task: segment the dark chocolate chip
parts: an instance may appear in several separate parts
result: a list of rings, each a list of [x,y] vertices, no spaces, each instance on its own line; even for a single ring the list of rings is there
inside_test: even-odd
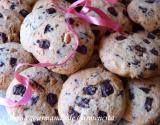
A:
[[[82,10],[83,6],[79,6],[75,8],[77,12],[80,12]]]
[[[158,65],[154,63],[147,63],[145,68],[149,70],[156,70],[158,67]]]
[[[83,93],[89,95],[94,95],[96,93],[97,89],[95,86],[91,85],[88,86],[83,88]]]
[[[155,39],[155,35],[152,33],[148,33],[147,37],[150,39]]]
[[[143,87],[139,88],[140,89],[147,94],[149,93],[151,89],[150,88],[146,88]]]
[[[126,36],[120,35],[121,36],[117,36],[115,39],[119,41],[126,39]]]
[[[158,51],[154,48],[151,50],[150,51],[153,55],[158,56],[159,55]]]
[[[39,99],[39,96],[35,96],[37,97],[32,97],[31,100],[31,105],[35,105]]]
[[[18,95],[23,96],[24,92],[25,94],[26,88],[26,87],[20,84],[19,85],[15,85],[13,88],[13,93],[14,95]]]
[[[114,90],[113,86],[109,83],[112,81],[108,80],[106,80],[101,83],[101,87],[102,97],[105,97],[110,95],[114,93]]]
[[[149,97],[147,97],[145,102],[144,106],[147,111],[147,112],[151,111],[152,108],[153,98]]]
[[[68,76],[66,75],[61,75],[61,79],[65,82],[68,78]]]
[[[130,100],[133,100],[135,97],[133,91],[132,93],[132,89],[129,89],[128,91]]]
[[[1,12],[0,14],[0,18],[3,18],[3,16]]]
[[[118,14],[114,7],[109,7],[108,10],[108,12],[114,16],[118,16]]]
[[[156,1],[154,0],[145,0],[146,3],[154,3]]]
[[[138,57],[139,56],[143,56],[143,52],[144,54],[146,52],[146,48],[142,47],[139,45],[135,45],[135,47],[134,47],[137,52]]]
[[[150,44],[150,41],[147,39],[143,39],[143,40],[146,44]]]
[[[85,98],[78,96],[77,95],[75,103],[80,107],[85,108],[89,108],[89,105],[90,99]]]
[[[25,17],[30,13],[24,9],[22,9],[22,11],[21,9],[19,13],[24,17]]]
[[[56,10],[54,8],[50,8],[45,10],[48,12],[46,13],[51,14],[56,13]]]
[[[0,39],[3,40],[1,41],[5,43],[5,41],[6,43],[8,39],[5,33],[0,32]]]
[[[33,122],[33,125],[41,125],[41,122],[40,121],[37,121]]]
[[[54,106],[58,101],[57,95],[52,93],[49,93],[47,96],[47,102],[52,106]]]
[[[38,43],[40,48],[47,49],[50,47],[50,41],[45,39],[43,40],[37,40],[37,44]]]
[[[80,116],[80,113],[79,113],[75,110],[74,109],[71,105],[69,108],[69,112],[68,113],[71,119],[78,120]]]
[[[0,67],[4,66],[4,63],[2,62],[0,62]]]
[[[148,9],[144,7],[140,6],[139,5],[139,9],[142,10],[143,13],[146,13]]]
[[[74,19],[72,18],[66,18],[65,21],[66,22],[71,25],[75,24],[74,23]]]
[[[107,113],[103,111],[99,111],[98,114],[98,118],[105,120],[107,119]]]
[[[138,60],[134,60],[134,61],[130,63],[134,65],[139,65],[140,63],[140,61]]]
[[[87,54],[87,47],[85,45],[81,45],[80,47],[79,45],[76,51],[84,55]]]
[[[47,24],[44,30],[44,34],[50,32],[54,30],[53,27],[52,28],[50,24]]]
[[[9,61],[11,66],[14,67],[17,65],[17,59],[12,57],[11,59],[10,57],[10,61]]]
[[[11,10],[14,10],[15,9],[17,5],[13,2],[10,7]]]
[[[123,15],[127,17],[128,17],[128,13],[126,9],[123,10]]]

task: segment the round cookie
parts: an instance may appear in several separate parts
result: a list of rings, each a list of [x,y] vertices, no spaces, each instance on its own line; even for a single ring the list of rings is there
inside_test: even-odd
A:
[[[32,97],[26,105],[23,105],[11,108],[7,108],[7,111],[11,117],[12,118],[16,120],[19,120],[23,118],[23,121],[18,121],[22,124],[20,125],[52,125],[57,121],[45,121],[44,117],[49,119],[52,120],[53,118],[58,116],[57,105],[59,95],[62,85],[63,81],[62,81],[60,76],[59,75],[52,72],[49,72],[47,69],[43,68],[37,68],[33,67],[28,69],[27,69],[21,73],[23,75],[28,78],[29,78],[33,91],[32,92]],[[19,100],[23,95],[26,89],[23,85],[19,84],[19,83],[15,78],[11,83],[11,84],[7,91],[6,96],[6,97],[16,101],[17,100]],[[39,121],[35,121],[35,119],[40,119]],[[33,119],[33,121],[30,120]]]
[[[157,0],[133,0],[128,6],[127,10],[128,10],[129,17],[135,22],[140,24],[146,29],[144,30],[151,31],[152,31],[160,27],[160,21],[159,23],[160,15],[160,2]]]
[[[24,48],[28,51],[31,52],[32,50],[32,45],[31,43],[33,42],[33,38],[31,37],[32,35],[37,29],[41,24],[47,20],[49,19],[47,18],[53,18],[57,15],[57,11],[55,9],[53,5],[49,5],[42,8],[39,8],[32,11],[24,20],[21,26],[20,37],[23,48]]]
[[[35,5],[34,5],[33,10],[37,9],[37,8],[44,8],[48,6],[53,5],[53,6],[56,5],[57,6],[63,7],[64,9],[67,9],[69,7],[70,4],[66,0],[56,0],[56,1],[53,1],[53,0],[38,0]],[[57,1],[57,2],[56,2]]]
[[[137,80],[129,80],[128,83],[129,83],[128,88],[129,95],[128,97],[126,113],[125,112],[124,118],[129,121],[130,121],[136,125],[149,125],[155,121],[160,115],[160,78],[156,77],[158,78],[145,79]]]
[[[19,37],[21,22],[22,24],[23,19],[19,14],[10,10],[0,8],[0,43],[13,42],[13,41],[15,42],[19,41]]]
[[[118,2],[117,4],[113,5],[109,3],[106,2],[106,0],[92,0],[91,5],[92,6],[100,9],[114,21],[119,23],[121,25],[122,29],[122,31],[127,32],[133,31],[132,30],[132,24],[129,18],[128,17],[127,9],[126,9],[125,5],[121,4],[123,3]],[[101,37],[104,33],[105,35],[106,29],[107,28],[102,27],[98,27],[98,29],[95,26],[92,26],[93,30],[93,31],[97,31],[97,30],[99,31],[97,32],[96,33],[96,37],[99,33],[99,35],[98,39],[100,40]],[[88,13],[90,14],[88,15],[94,16],[96,17],[97,15],[93,12],[92,11]],[[109,30],[108,28],[107,30]]]
[[[34,59],[33,59],[31,54],[25,51],[20,44],[12,42],[10,43],[0,44],[0,90],[4,89],[5,90],[7,89],[10,83],[14,77],[14,72],[17,65],[17,64],[22,63],[34,63]],[[22,67],[24,68],[20,68],[19,71],[21,71],[27,68],[28,67]]]
[[[159,38],[154,35],[155,34],[143,32],[138,32],[140,33],[136,33],[129,35],[125,34],[115,33],[103,39],[101,42],[100,52],[100,56],[101,60],[106,68],[112,72],[119,75],[124,77],[139,78],[146,78],[154,76],[160,74],[160,48],[159,50],[160,45]]]
[[[66,20],[72,25],[74,29],[78,36],[79,41],[79,45],[76,51],[74,56],[63,65],[59,67],[49,67],[52,71],[57,73],[69,75],[77,71],[81,68],[85,66],[88,62],[91,56],[94,49],[94,36],[91,30],[89,25],[85,22],[76,17],[69,17],[65,18],[63,14],[59,13],[54,17],[53,18],[49,18],[41,24],[33,34],[33,39],[31,47],[31,52],[39,62],[44,63],[60,64],[64,62],[65,58],[66,60],[70,54],[73,50],[74,45],[75,47],[76,41],[74,36],[70,31],[69,32],[67,27]],[[25,43],[21,42],[24,47],[29,42]]]
[[[115,124],[120,120],[123,115],[125,108],[125,95],[123,85],[120,79],[116,76],[112,74],[101,68],[92,68],[84,70],[83,70],[76,73],[70,76],[68,80],[64,83],[59,99],[58,106],[58,110],[60,117],[65,125],[111,125]]]
[[[31,11],[31,7],[27,4],[25,0],[0,0],[0,7],[4,9],[8,9],[14,11],[15,11],[21,15],[21,16],[25,18]]]

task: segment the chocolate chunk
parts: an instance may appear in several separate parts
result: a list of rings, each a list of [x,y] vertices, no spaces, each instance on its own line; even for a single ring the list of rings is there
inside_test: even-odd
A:
[[[2,62],[0,62],[0,67],[4,66],[4,63]]]
[[[147,39],[143,39],[143,40],[146,44],[150,44],[150,41]]]
[[[146,88],[143,87],[139,88],[140,89],[147,94],[149,93],[151,89],[150,88]]]
[[[69,112],[68,113],[71,119],[76,120],[78,120],[80,116],[80,113],[79,113],[75,110],[74,109],[71,105],[69,108]]]
[[[50,8],[45,10],[48,12],[46,13],[51,14],[56,13],[56,10],[54,8]]]
[[[89,105],[90,99],[85,98],[78,96],[77,95],[75,103],[80,107],[85,108],[89,108]]]
[[[156,1],[154,0],[145,0],[146,3],[154,3]]]
[[[146,48],[142,47],[139,45],[135,45],[135,47],[134,47],[137,52],[138,57],[139,56],[143,56],[143,52],[144,54],[146,52]]]
[[[67,18],[66,17],[65,22],[71,25],[75,24],[74,23],[74,19],[72,18]]]
[[[68,76],[66,75],[61,75],[61,79],[65,82],[68,78]]]
[[[6,34],[1,32],[0,33],[0,39],[3,40],[1,41],[5,43],[5,41],[6,43],[8,39]]]
[[[80,12],[82,10],[83,6],[79,6],[74,9],[78,12]]]
[[[17,59],[12,57],[11,59],[10,57],[10,61],[9,61],[11,66],[14,67],[17,65]]]
[[[151,50],[150,51],[153,55],[158,56],[159,55],[158,51],[154,48]]]
[[[11,10],[14,10],[15,9],[17,5],[13,2],[12,3],[10,7]]]
[[[1,12],[0,14],[0,18],[3,18],[3,16]]]
[[[50,32],[54,30],[53,27],[52,28],[50,24],[47,24],[44,30],[44,34]]]
[[[30,13],[24,9],[22,9],[22,11],[21,9],[19,13],[24,17],[25,17]]]
[[[107,119],[107,113],[103,111],[99,111],[98,114],[98,118],[105,120]]]
[[[128,91],[130,100],[133,100],[135,97],[133,91],[132,93],[132,89],[129,89]]]
[[[94,95],[96,93],[97,89],[95,86],[91,85],[88,86],[83,88],[83,93],[89,95]]]
[[[118,14],[114,7],[109,7],[108,10],[108,12],[114,16],[118,16]]]
[[[147,111],[147,112],[151,111],[152,108],[153,98],[149,97],[147,97],[145,102],[144,106]]]
[[[134,60],[134,61],[130,63],[134,65],[139,65],[140,63],[141,62],[137,60]]]
[[[110,80],[106,80],[101,83],[101,87],[102,97],[106,97],[114,93],[114,89],[112,85],[110,83],[111,81]]]
[[[33,125],[41,125],[41,122],[40,121],[37,121],[33,122]]]
[[[85,45],[81,45],[80,47],[79,45],[76,51],[84,55],[87,54],[87,47]]]
[[[26,87],[20,84],[19,85],[15,85],[13,88],[13,93],[14,95],[18,95],[23,96],[24,92],[25,94],[26,88]]]
[[[115,39],[119,41],[126,39],[126,36],[120,35],[121,36],[117,36]]]
[[[128,17],[128,13],[126,9],[123,10],[123,15],[127,17]]]
[[[52,93],[49,93],[47,96],[47,102],[52,106],[54,106],[58,101],[57,95]]]
[[[35,105],[39,99],[39,96],[35,96],[37,97],[32,97],[31,100],[31,105]]]
[[[43,40],[37,40],[37,44],[38,43],[40,48],[47,49],[50,47],[50,41],[45,39]]]
[[[150,39],[155,39],[155,35],[152,33],[148,33],[147,37]]]
[[[149,70],[156,70],[158,67],[158,65],[154,63],[147,63],[145,68]]]
[[[139,9],[142,10],[143,13],[146,13],[148,9],[144,7],[140,6],[139,5]]]

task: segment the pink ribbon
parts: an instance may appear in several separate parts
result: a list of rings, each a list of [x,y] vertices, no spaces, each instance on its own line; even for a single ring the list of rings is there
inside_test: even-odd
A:
[[[120,31],[120,25],[116,22],[115,22],[104,13],[104,12],[97,8],[89,6],[91,5],[91,0],[79,0],[75,2],[66,10],[62,7],[60,6],[56,6],[57,8],[58,9],[65,14],[69,13],[74,14],[80,18],[84,20],[89,23],[110,28],[111,28],[116,31]],[[74,36],[76,43],[73,48],[73,49],[69,54],[65,60],[58,64],[43,63],[35,64],[24,63],[18,64],[15,70],[15,77],[19,83],[25,86],[26,88],[26,90],[22,98],[19,100],[17,102],[7,98],[0,98],[0,105],[6,106],[9,107],[13,107],[27,104],[30,99],[32,96],[32,88],[29,83],[29,79],[28,79],[17,72],[18,69],[23,66],[42,67],[60,67],[64,65],[75,56],[79,43],[79,39],[77,34],[71,25],[67,22],[68,29]],[[99,15],[98,19],[97,17],[87,16],[86,13],[90,11],[94,11],[95,13]],[[81,12],[78,12],[74,9],[79,6],[81,6],[83,7]],[[106,0],[106,2],[109,2],[113,4],[117,3],[117,0]],[[56,3],[58,1],[54,0],[53,3],[55,2]]]

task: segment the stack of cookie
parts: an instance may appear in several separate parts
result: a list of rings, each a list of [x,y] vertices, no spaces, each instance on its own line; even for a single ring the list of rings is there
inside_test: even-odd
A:
[[[159,125],[160,111],[160,46],[160,0],[121,0],[115,5],[106,2],[106,0],[91,0],[91,6],[101,9],[107,15],[122,26],[123,33],[112,31],[111,29],[88,24],[87,22],[71,14],[65,15],[65,13],[58,8],[58,6],[66,9],[72,4],[64,0],[57,0],[53,1],[49,0],[0,0],[0,78],[0,90],[6,91],[6,97],[11,99],[16,102],[22,98],[27,88],[19,83],[14,77],[14,70],[19,63],[44,63],[59,64],[63,63],[73,49],[75,45],[76,40],[73,33],[67,29],[66,23],[71,24],[77,35],[79,40],[79,44],[74,56],[63,65],[59,67],[46,67],[42,68],[36,67],[21,67],[18,72],[28,79],[33,90],[32,95],[27,104],[13,107],[7,107],[6,109],[11,118],[15,119],[22,125],[50,125],[57,124],[57,119],[61,119],[64,125]],[[94,12],[88,12],[87,15],[98,17]]]

